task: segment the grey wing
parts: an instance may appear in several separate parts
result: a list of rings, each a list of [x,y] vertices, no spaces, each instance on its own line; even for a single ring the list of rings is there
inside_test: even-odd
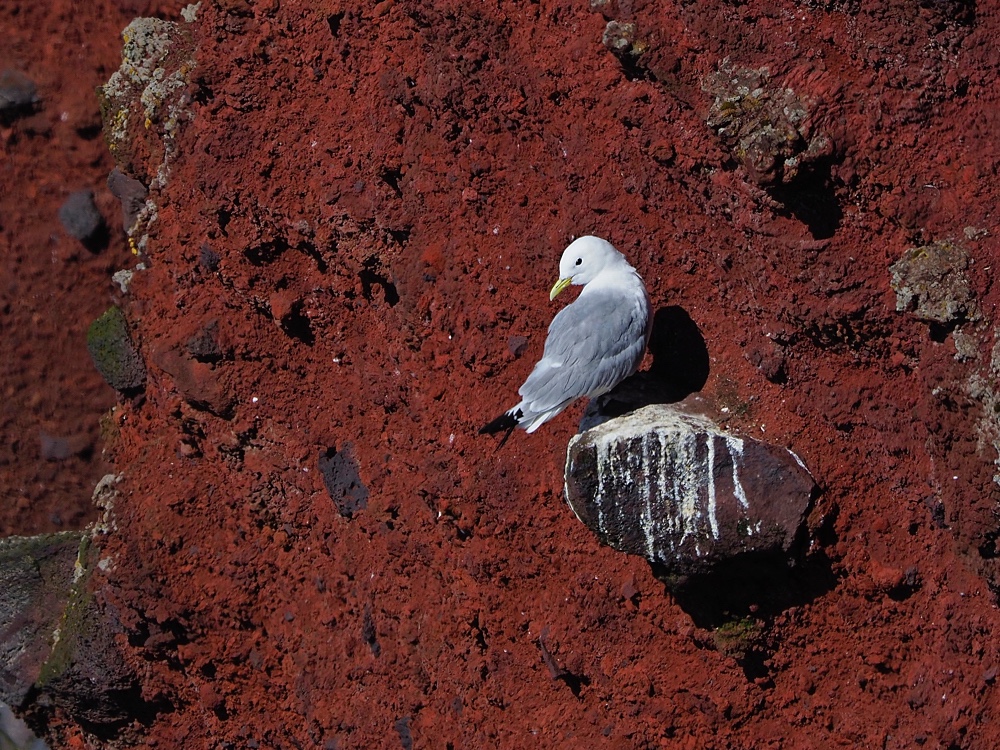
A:
[[[529,412],[537,414],[562,407],[579,397],[598,395],[607,392],[635,370],[641,360],[645,346],[649,311],[645,294],[637,298],[623,298],[621,294],[599,292],[586,298],[582,296],[557,314],[550,325],[543,355],[519,391]]]

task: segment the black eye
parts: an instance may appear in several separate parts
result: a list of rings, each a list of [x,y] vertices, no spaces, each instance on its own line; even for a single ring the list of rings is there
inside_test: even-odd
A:
[[[578,258],[576,261],[575,265],[578,266],[582,264],[582,258]]]

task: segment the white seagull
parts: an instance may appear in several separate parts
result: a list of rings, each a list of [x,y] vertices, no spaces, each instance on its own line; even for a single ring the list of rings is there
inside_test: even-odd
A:
[[[641,277],[621,253],[605,240],[592,236],[584,236],[573,241],[564,251],[559,264],[560,277],[550,292],[550,301],[571,284],[584,286],[578,298],[555,316],[549,327],[542,357],[519,390],[522,401],[480,429],[480,434],[506,433],[497,449],[501,448],[515,428],[520,427],[530,433],[565,409],[572,402],[581,397],[593,398],[606,393],[636,371],[642,359],[650,333],[652,320],[650,301]]]

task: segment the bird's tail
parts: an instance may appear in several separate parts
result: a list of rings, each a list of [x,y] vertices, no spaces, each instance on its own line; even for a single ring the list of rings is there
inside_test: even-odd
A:
[[[479,430],[479,434],[495,434],[499,432],[505,432],[497,448],[498,451],[502,448],[514,430],[519,424],[523,414],[520,408],[516,407],[494,419]]]

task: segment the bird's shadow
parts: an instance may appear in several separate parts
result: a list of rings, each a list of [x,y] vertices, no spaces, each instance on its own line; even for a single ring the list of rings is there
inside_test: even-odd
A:
[[[651,367],[645,371],[635,373],[606,394],[591,400],[581,420],[580,428],[581,432],[614,418],[651,404],[675,403],[702,389],[709,377],[709,357],[706,343],[697,326],[686,311],[680,306],[666,306],[655,311],[648,348],[653,358]]]

